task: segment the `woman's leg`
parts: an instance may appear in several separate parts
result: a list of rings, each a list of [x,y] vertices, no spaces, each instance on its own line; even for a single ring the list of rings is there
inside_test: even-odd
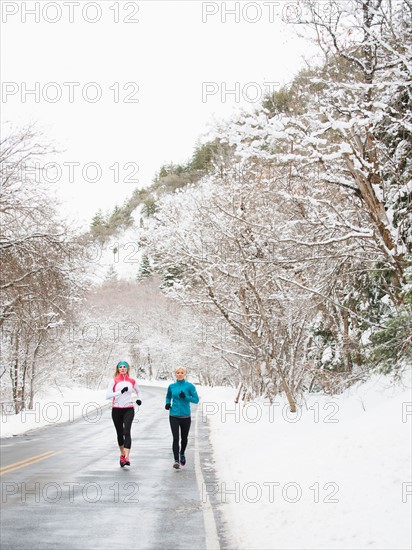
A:
[[[180,461],[179,460],[179,417],[169,416],[169,419],[172,433],[173,437],[173,441],[172,448],[175,461],[176,462]]]
[[[187,446],[188,440],[188,436],[191,424],[191,417],[187,417],[189,418],[181,418],[180,421],[181,439],[180,454],[184,454],[185,451]]]
[[[124,454],[127,459],[130,453],[131,445],[131,428],[135,413],[134,408],[132,407],[130,408],[123,409],[124,413],[123,415],[124,435]]]
[[[124,454],[124,437],[123,420],[123,416],[122,409],[116,408],[112,408],[112,418],[116,431],[117,435],[117,439],[121,454]]]

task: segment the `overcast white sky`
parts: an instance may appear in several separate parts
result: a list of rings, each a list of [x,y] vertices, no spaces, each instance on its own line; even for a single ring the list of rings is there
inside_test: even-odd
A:
[[[50,177],[57,176],[55,187],[68,216],[77,219],[80,224],[87,224],[98,209],[109,210],[129,197],[134,188],[148,186],[162,163],[188,161],[198,139],[205,133],[215,117],[227,117],[240,107],[253,105],[253,99],[268,89],[268,82],[286,83],[303,64],[302,56],[309,56],[309,44],[297,37],[292,25],[286,21],[298,18],[297,2],[203,2],[199,0],[174,1],[142,0],[134,2],[108,0],[99,2],[77,1],[2,1],[1,5],[2,14],[1,35],[2,120],[22,125],[33,121],[63,153],[50,159],[59,163],[60,174],[50,171]],[[223,91],[235,90],[237,85],[240,97]],[[100,100],[94,101],[97,93],[101,94]]]

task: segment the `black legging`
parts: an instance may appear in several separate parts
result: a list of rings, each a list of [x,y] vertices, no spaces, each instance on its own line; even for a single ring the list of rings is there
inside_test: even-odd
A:
[[[119,446],[123,446],[128,449],[132,448],[131,447],[131,427],[134,417],[135,412],[133,407],[126,408],[112,408],[112,417],[116,430],[117,434],[117,438]]]
[[[173,442],[172,447],[175,461],[179,461],[179,426],[180,428],[181,436],[181,440],[180,453],[184,453],[187,445],[189,432],[191,423],[191,417],[178,417],[169,415],[170,424],[173,436]]]

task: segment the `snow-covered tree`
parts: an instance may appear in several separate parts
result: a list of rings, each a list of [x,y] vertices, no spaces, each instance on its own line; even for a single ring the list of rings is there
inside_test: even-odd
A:
[[[291,108],[285,112],[269,113],[262,109],[253,114],[244,115],[221,130],[221,140],[235,146],[240,158],[260,158],[271,162],[289,166],[291,179],[299,179],[311,188],[316,183],[322,185],[317,189],[335,188],[337,194],[345,194],[352,203],[350,217],[342,212],[341,221],[348,217],[347,226],[348,232],[352,231],[353,219],[359,219],[361,233],[369,232],[376,248],[376,256],[392,273],[392,298],[400,301],[404,282],[405,254],[410,246],[411,206],[411,163],[410,158],[412,119],[411,83],[412,71],[412,26],[410,1],[356,0],[352,2],[330,2],[329,10],[325,9],[325,4],[307,0],[307,4],[312,15],[310,19],[301,23],[307,31],[312,29],[318,42],[326,53],[323,66],[302,75],[299,81],[300,104],[295,115]]]
[[[3,345],[2,359],[5,369],[2,374],[9,373],[12,394],[16,412],[33,401],[34,387],[37,374],[38,360],[53,328],[64,322],[69,316],[79,293],[80,275],[79,248],[65,225],[58,220],[51,200],[41,183],[41,179],[35,168],[35,161],[49,150],[40,143],[36,134],[31,128],[9,132],[0,144],[1,189],[0,198],[1,232],[0,237],[1,272],[0,279],[0,325],[2,329]],[[8,386],[3,377],[2,382]]]
[[[254,113],[243,113],[219,127],[216,136],[232,154],[211,177],[205,178],[201,184],[160,200],[158,211],[147,228],[152,252],[167,280],[166,288],[187,303],[213,311],[230,326],[225,359],[240,370],[253,366],[256,375],[250,385],[252,393],[261,387],[269,397],[283,388],[293,408],[296,391],[306,388],[339,390],[358,377],[363,377],[374,364],[368,346],[372,335],[385,330],[385,323],[405,299],[407,253],[411,246],[411,167],[410,156],[412,120],[411,83],[411,1],[356,0],[352,2],[319,3],[307,1],[309,18],[301,23],[307,35],[312,33],[325,54],[320,66],[302,71],[290,86],[266,99]],[[341,377],[333,382],[328,373]]]

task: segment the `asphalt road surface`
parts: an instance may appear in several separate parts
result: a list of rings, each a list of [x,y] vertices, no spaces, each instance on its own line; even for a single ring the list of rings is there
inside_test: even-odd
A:
[[[196,421],[196,407],[192,407],[192,424],[187,452],[187,465],[179,470],[174,470],[168,414],[164,409],[165,389],[143,386],[143,405],[137,409],[132,429],[131,467],[120,468],[117,441],[109,407],[90,413],[84,418],[64,424],[53,424],[20,436],[0,440],[1,460],[0,478],[2,495],[0,529],[1,550],[59,550],[116,549],[120,548],[161,550],[168,549],[218,549],[227,547],[218,503],[207,496],[206,485],[215,483],[207,423]]]

